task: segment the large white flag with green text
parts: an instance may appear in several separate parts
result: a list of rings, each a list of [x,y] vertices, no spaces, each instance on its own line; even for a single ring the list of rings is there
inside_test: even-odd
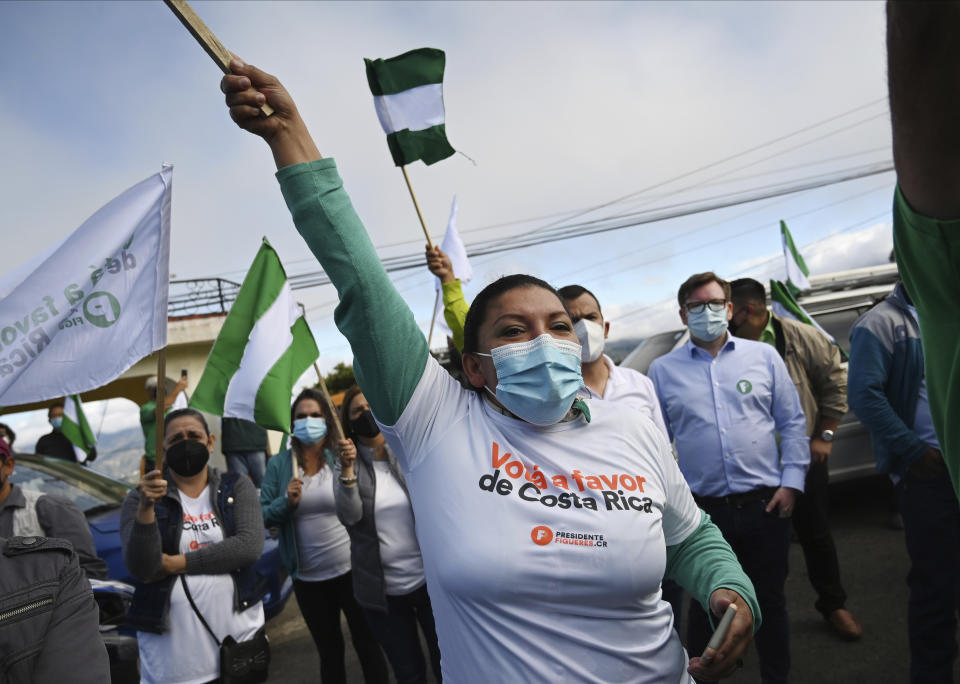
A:
[[[164,166],[163,170],[141,182],[106,204],[64,239],[0,279],[0,405],[7,406],[52,399],[92,390],[113,380],[141,358],[166,345],[169,245],[172,166]],[[28,231],[30,226],[6,226],[7,231]]]
[[[263,427],[286,432],[290,430],[290,409],[292,389],[297,381],[319,356],[315,340],[291,291],[282,264],[272,246],[265,239],[244,281],[210,353],[202,376],[190,401],[191,407],[217,415],[247,419]]]

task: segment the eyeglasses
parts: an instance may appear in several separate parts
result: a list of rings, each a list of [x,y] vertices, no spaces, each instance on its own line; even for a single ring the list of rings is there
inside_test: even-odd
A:
[[[709,307],[711,311],[719,313],[725,309],[727,303],[727,299],[716,299],[706,302],[688,302],[684,304],[684,307],[688,313],[699,314],[703,312],[705,307]]]

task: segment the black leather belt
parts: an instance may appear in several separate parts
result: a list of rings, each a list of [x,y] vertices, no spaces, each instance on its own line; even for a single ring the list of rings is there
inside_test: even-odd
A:
[[[694,495],[694,499],[699,506],[710,505],[718,505],[722,504],[738,508],[761,500],[770,499],[776,491],[778,487],[761,487],[747,492],[737,493],[719,497],[703,496]]]

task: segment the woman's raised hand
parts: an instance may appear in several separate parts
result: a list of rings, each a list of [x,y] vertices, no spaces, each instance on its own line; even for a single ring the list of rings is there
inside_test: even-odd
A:
[[[159,501],[166,495],[167,489],[167,481],[162,478],[162,473],[158,470],[154,470],[145,474],[138,485],[140,496],[140,504],[141,508],[152,508],[155,503]]]
[[[309,134],[292,98],[277,78],[235,57],[230,66],[232,73],[224,76],[220,83],[231,117],[239,127],[263,138],[270,146],[274,154],[278,169],[294,164],[312,161],[322,157]],[[271,116],[264,116],[259,108],[266,102],[275,110]]]
[[[338,452],[341,468],[341,476],[347,478],[352,478],[354,474],[354,470],[357,453],[356,447],[351,439],[341,439],[338,443]]]

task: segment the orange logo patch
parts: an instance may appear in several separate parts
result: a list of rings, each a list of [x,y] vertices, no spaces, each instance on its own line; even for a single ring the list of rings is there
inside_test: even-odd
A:
[[[547,545],[551,543],[554,535],[552,530],[549,527],[541,525],[534,528],[531,533],[531,538],[533,542],[539,545]]]

